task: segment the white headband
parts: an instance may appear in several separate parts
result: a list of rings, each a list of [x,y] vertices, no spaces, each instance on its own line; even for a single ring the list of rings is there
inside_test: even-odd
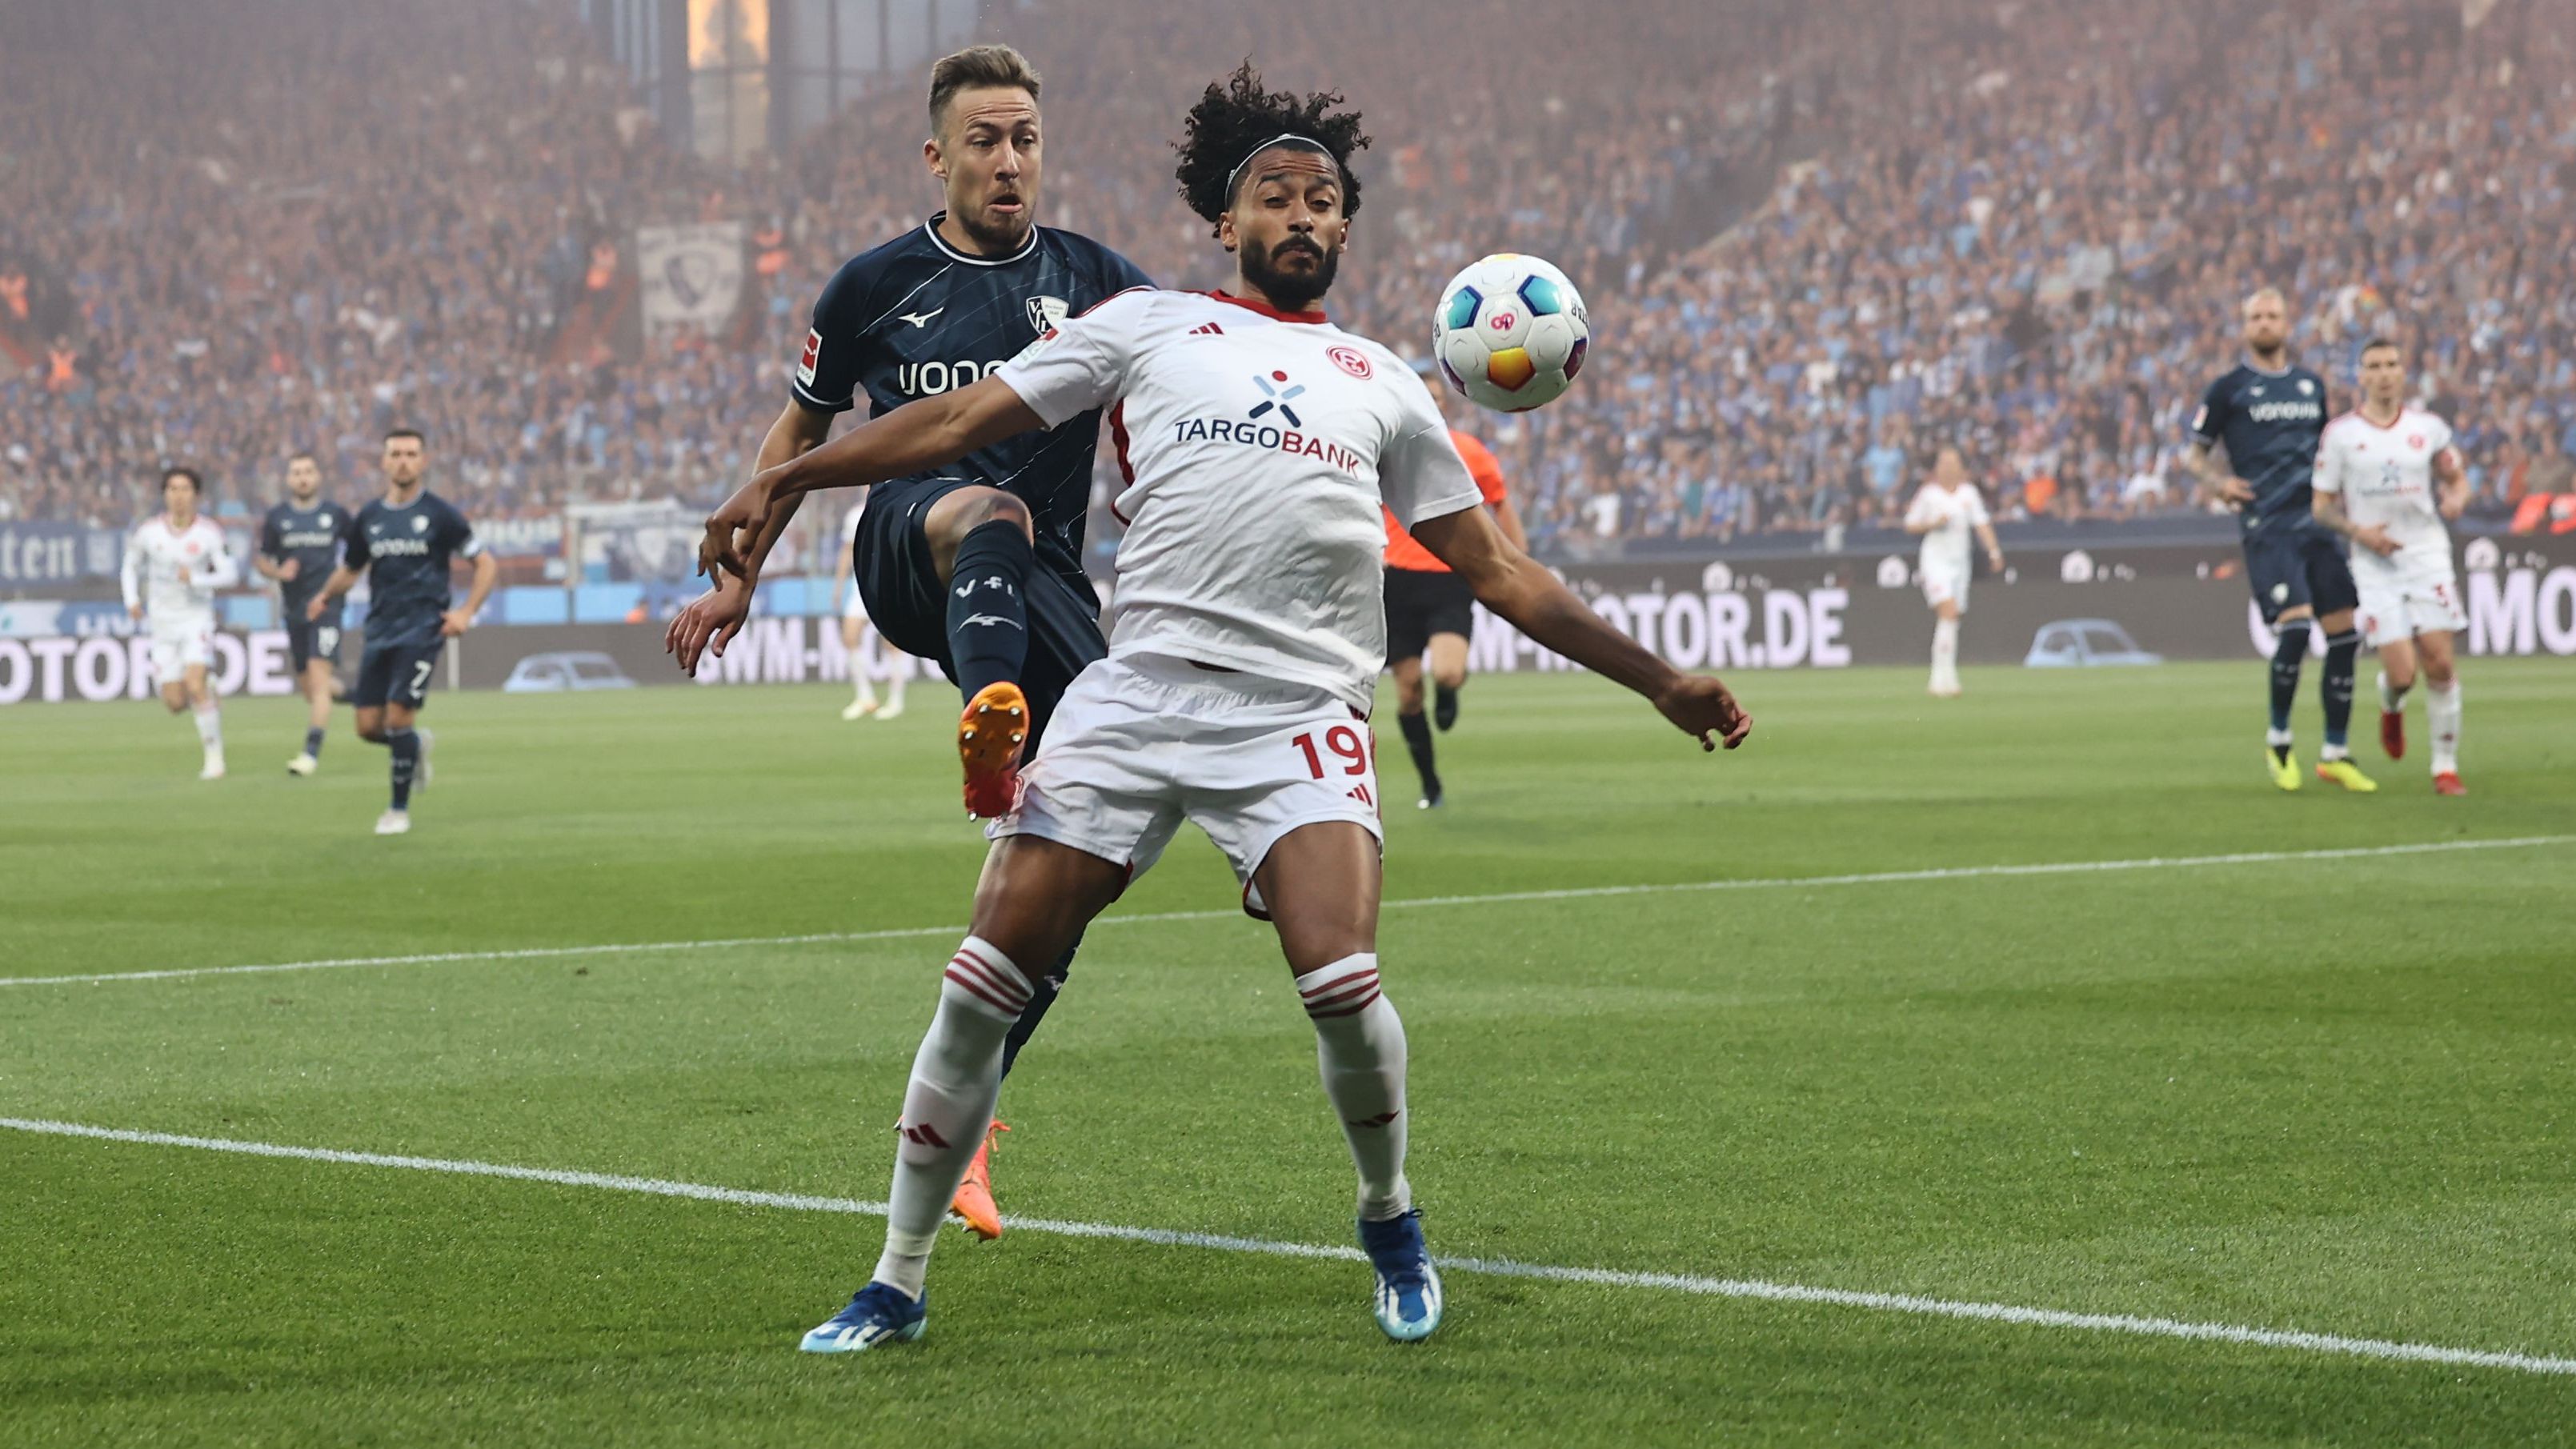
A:
[[[1309,137],[1292,133],[1286,133],[1266,141],[1255,147],[1230,171],[1224,195],[1230,198],[1241,173],[1250,161],[1266,150],[1283,145],[1295,145],[1323,153],[1329,158],[1333,155],[1330,147]],[[1337,167],[1341,164],[1335,157]]]

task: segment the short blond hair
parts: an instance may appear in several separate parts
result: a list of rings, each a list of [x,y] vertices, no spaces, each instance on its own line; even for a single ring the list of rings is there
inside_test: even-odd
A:
[[[1003,43],[972,46],[942,57],[931,68],[928,113],[934,135],[942,129],[950,103],[959,91],[974,88],[1017,88],[1025,91],[1034,103],[1041,91],[1041,77],[1023,54]]]
[[[2288,309],[2286,296],[2276,287],[2266,285],[2259,288],[2247,295],[2240,304],[2240,315],[2251,308],[2257,301],[2269,300],[2281,306],[2286,316]]]

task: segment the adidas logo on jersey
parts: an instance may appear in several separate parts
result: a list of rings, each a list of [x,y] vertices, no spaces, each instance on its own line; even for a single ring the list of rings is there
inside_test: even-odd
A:
[[[1186,335],[1191,336],[1214,336],[1223,335],[1223,329],[1216,322],[1210,321],[1189,330]]]

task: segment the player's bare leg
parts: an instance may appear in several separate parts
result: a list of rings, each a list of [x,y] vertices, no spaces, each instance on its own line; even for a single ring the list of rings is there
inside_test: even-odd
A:
[[[1397,697],[1397,723],[1409,755],[1422,784],[1416,808],[1428,810],[1442,805],[1443,785],[1436,766],[1436,751],[1429,721],[1425,712],[1425,673],[1423,659],[1417,655],[1391,660],[1389,666]]]
[[[2349,758],[2348,733],[2354,693],[2355,666],[2361,641],[2351,609],[2342,609],[2320,616],[2318,622],[2326,637],[2327,651],[2320,681],[2324,716],[2324,735],[2316,777],[2356,793],[2373,793],[2377,787]]]
[[[869,671],[865,644],[868,628],[864,618],[845,614],[840,622],[841,637],[850,678],[853,685],[853,699],[842,711],[841,718],[846,721],[854,721],[876,713],[879,707]]]
[[[1319,1069],[1327,1096],[1340,1120],[1357,1169],[1359,1235],[1376,1271],[1375,1315],[1382,1330],[1397,1341],[1425,1339],[1439,1325],[1442,1288],[1429,1256],[1404,1170],[1409,1124],[1406,1106],[1406,1042],[1401,1019],[1381,989],[1376,943],[1382,872],[1378,840],[1367,828],[1350,820],[1306,824],[1279,839],[1254,873],[1253,885],[1275,924],[1299,997],[1317,1032]]]
[[[810,1353],[851,1352],[919,1336],[924,1317],[926,1265],[938,1231],[990,1126],[1002,1073],[1003,1043],[1033,991],[1029,963],[1054,962],[1126,887],[1125,866],[1037,836],[1011,836],[996,842],[978,885],[972,930],[945,967],[937,1011],[916,1055],[899,1123],[885,1247],[869,1282],[840,1314],[806,1334],[801,1347]]]
[[[1444,733],[1454,727],[1460,707],[1460,693],[1467,678],[1468,641],[1461,635],[1443,632],[1431,635],[1427,643],[1426,660],[1433,687],[1433,722]]]
[[[189,709],[201,743],[202,759],[200,779],[210,781],[224,778],[226,767],[221,731],[219,705],[209,682],[207,667],[199,663],[184,666],[181,680],[162,685],[161,694],[166,708],[173,714]]]
[[[2462,721],[2461,686],[2457,677],[2453,635],[2447,630],[2422,631],[2414,637],[2427,697],[2428,726],[2431,737],[2431,768],[2437,793],[2447,796],[2465,795],[2466,791],[2459,775],[2457,751]]]
[[[914,665],[912,657],[896,649],[871,625],[862,625],[862,635],[874,634],[877,640],[876,651],[885,662],[885,702],[876,712],[875,718],[880,722],[889,722],[901,718],[906,708],[906,690]]]
[[[1026,582],[1034,565],[1032,516],[1024,502],[1002,489],[981,486],[957,489],[938,498],[924,516],[924,532],[947,597],[947,633],[956,680],[968,702],[960,723],[959,746],[969,814],[986,817],[1006,814],[1017,798],[1018,770],[1031,718],[1020,683],[1028,644]]]
[[[1960,611],[1956,600],[1944,598],[1933,606],[1936,622],[1927,692],[1936,697],[1956,697],[1963,692],[1957,673],[1957,651]]]

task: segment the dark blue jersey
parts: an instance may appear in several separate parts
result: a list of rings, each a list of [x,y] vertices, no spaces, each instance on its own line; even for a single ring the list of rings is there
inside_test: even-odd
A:
[[[1151,284],[1133,263],[1095,241],[1070,232],[1035,226],[1025,248],[1008,258],[982,258],[959,252],[939,236],[937,214],[927,224],[846,262],[822,289],[791,387],[800,403],[829,413],[850,409],[864,391],[872,418],[910,401],[973,383],[1024,350],[1051,326],[1121,291]],[[1059,571],[1078,576],[1100,413],[1095,410],[1050,431],[1026,434],[969,455],[936,474],[1004,487],[1027,503],[1034,514],[1038,557]]]
[[[2290,523],[2305,522],[2311,514],[2313,468],[2329,413],[2325,381],[2313,371],[2295,366],[2274,374],[2241,364],[2211,383],[2192,425],[2197,437],[2224,444],[2232,472],[2252,486],[2256,497],[2240,509],[2248,530],[2278,521]]]
[[[347,518],[341,539],[346,566],[368,571],[370,596],[365,628],[366,647],[431,645],[441,637],[441,617],[450,606],[450,561],[456,557],[474,558],[482,549],[464,515],[442,499],[424,490],[407,505],[398,507],[373,499]]]
[[[276,503],[265,515],[259,538],[259,553],[275,564],[295,563],[296,575],[280,582],[282,603],[289,616],[300,619],[304,605],[326,583],[336,560],[341,531],[349,511],[327,501],[318,501],[314,507],[302,510],[287,502]]]

